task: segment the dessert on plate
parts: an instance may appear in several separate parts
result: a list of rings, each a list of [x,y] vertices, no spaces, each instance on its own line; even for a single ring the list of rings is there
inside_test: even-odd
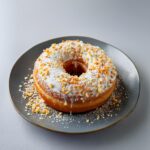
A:
[[[35,84],[36,89],[47,105],[57,110],[64,112],[71,112],[76,113],[89,111],[95,109],[105,103],[115,89],[116,85],[117,71],[115,66],[111,60],[101,48],[78,40],[67,40],[57,44],[53,44],[48,48],[45,49],[35,62],[34,67],[33,73],[33,77]]]

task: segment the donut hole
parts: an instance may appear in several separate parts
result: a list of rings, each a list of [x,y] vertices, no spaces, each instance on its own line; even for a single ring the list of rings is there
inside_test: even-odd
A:
[[[79,60],[69,60],[65,62],[63,66],[66,72],[69,74],[74,76],[75,75],[80,76],[81,74],[86,72],[87,68],[87,67],[83,61]]]

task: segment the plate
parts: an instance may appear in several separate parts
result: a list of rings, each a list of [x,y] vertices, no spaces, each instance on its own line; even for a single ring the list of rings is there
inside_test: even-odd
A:
[[[45,42],[39,44],[33,47],[23,54],[17,61],[13,67],[11,73],[10,72],[9,85],[10,95],[13,103],[18,113],[25,119],[31,123],[44,128],[54,131],[66,133],[87,133],[104,129],[117,123],[125,118],[133,111],[137,104],[140,91],[140,84],[139,75],[137,70],[135,66],[129,57],[117,48],[111,45],[93,38],[78,36],[68,36],[66,37],[62,37],[49,40]],[[30,115],[24,110],[26,102],[22,97],[22,94],[18,91],[18,87],[24,79],[25,75],[31,74],[33,67],[35,61],[45,48],[49,47],[53,43],[58,43],[64,40],[77,40],[77,39],[87,43],[101,47],[107,54],[112,60],[117,67],[118,72],[122,79],[128,92],[128,97],[126,101],[122,106],[119,112],[115,115],[109,118],[104,119],[100,119],[89,124],[85,120],[86,113],[79,114],[75,114],[71,115],[67,114],[63,116],[64,122],[58,120],[54,122],[52,118],[47,117],[43,119],[39,119],[39,116],[34,114]],[[95,117],[93,112],[88,113],[89,117],[91,118]],[[73,120],[72,122],[69,120]]]

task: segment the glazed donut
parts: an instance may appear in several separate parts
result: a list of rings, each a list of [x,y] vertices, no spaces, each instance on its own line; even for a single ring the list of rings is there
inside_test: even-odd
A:
[[[48,48],[45,49],[35,62],[34,66],[33,75],[35,86],[38,92],[44,100],[46,104],[55,109],[64,112],[69,112],[76,113],[89,111],[95,109],[103,104],[107,100],[114,90],[116,83],[117,71],[115,66],[110,59],[100,47],[92,45],[88,43],[84,43],[78,40],[67,40],[57,44],[53,44]]]

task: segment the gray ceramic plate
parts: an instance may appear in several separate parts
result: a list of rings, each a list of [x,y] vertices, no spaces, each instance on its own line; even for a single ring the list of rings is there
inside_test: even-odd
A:
[[[117,48],[111,45],[101,41],[91,38],[87,37],[75,36],[69,36],[67,37],[62,37],[50,40],[37,45],[33,47],[25,53],[18,59],[13,68],[11,72],[9,82],[10,94],[14,105],[16,109],[23,118],[32,123],[41,127],[54,131],[68,133],[86,133],[103,129],[115,124],[129,115],[134,109],[137,103],[139,95],[140,89],[139,79],[139,75],[134,64],[133,63],[129,58],[129,57],[122,52]],[[73,115],[74,116],[67,115],[65,116],[66,121],[65,123],[69,125],[65,129],[64,125],[60,122],[54,122],[50,119],[48,118],[41,120],[35,115],[27,115],[27,113],[24,108],[26,103],[23,99],[21,93],[18,92],[18,88],[19,84],[24,80],[25,75],[32,73],[30,72],[32,71],[27,68],[33,68],[33,65],[37,57],[41,54],[42,50],[48,47],[53,43],[57,43],[62,41],[63,40],[75,40],[78,39],[84,41],[82,42],[87,42],[100,47],[105,50],[108,55],[109,56],[110,56],[117,67],[119,73],[123,80],[128,91],[128,99],[119,112],[117,116],[114,116],[109,119],[101,119],[89,125],[82,121],[84,118],[85,114]],[[74,121],[73,123],[68,124],[67,122],[70,118],[71,117],[73,117]],[[89,117],[93,117],[91,112]]]

